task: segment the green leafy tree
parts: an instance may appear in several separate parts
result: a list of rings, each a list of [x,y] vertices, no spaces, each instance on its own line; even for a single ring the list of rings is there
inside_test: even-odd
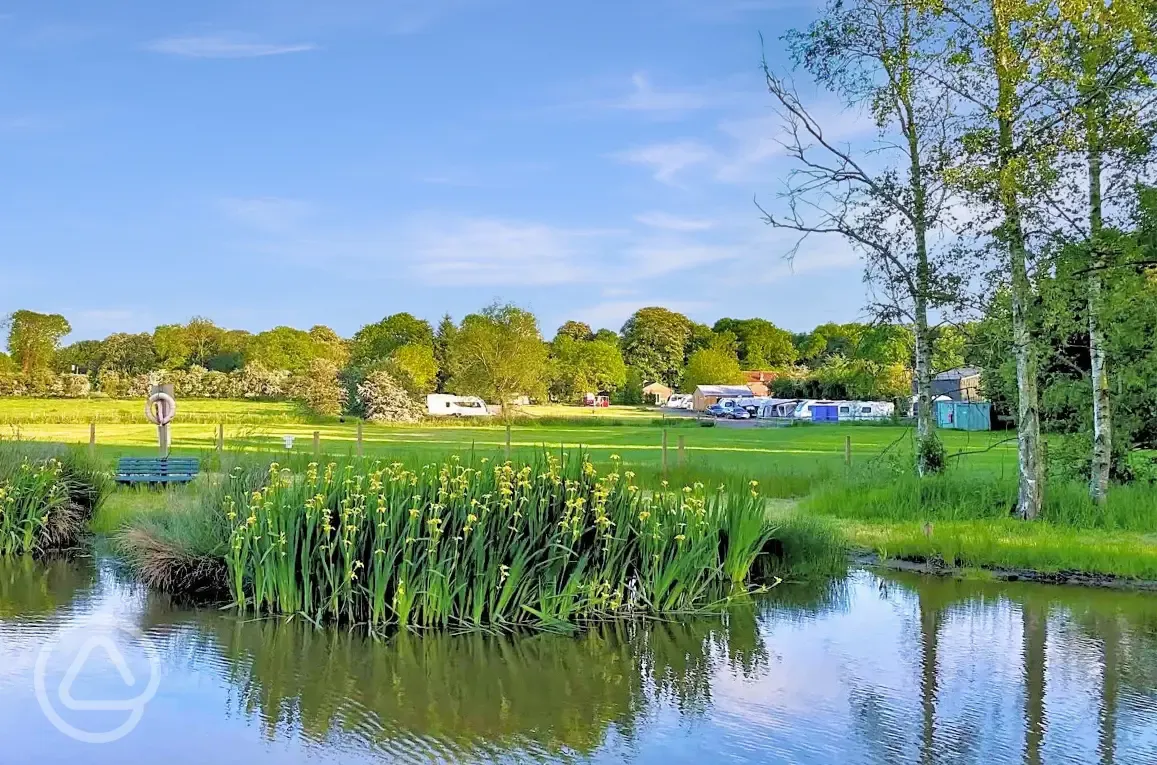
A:
[[[405,345],[427,345],[434,347],[434,333],[428,322],[403,312],[389,316],[376,323],[363,326],[354,336],[351,345],[351,363],[364,365],[388,359],[395,350]]]
[[[629,366],[637,369],[649,381],[661,381],[671,386],[680,378],[685,363],[687,350],[692,340],[693,324],[686,316],[661,307],[648,307],[637,310],[627,321],[620,332],[622,353],[625,363]]]
[[[737,319],[725,318],[717,321],[713,327],[715,333],[731,332],[737,339],[740,364],[744,369],[757,370],[790,366],[795,363],[799,355],[790,333],[777,327],[769,321],[757,318],[749,319]]]
[[[223,330],[218,339],[216,353],[209,361],[206,368],[212,371],[230,373],[244,366],[246,354],[254,336],[249,332],[242,330]]]
[[[50,370],[54,355],[62,338],[71,332],[71,324],[60,314],[44,314],[26,310],[17,310],[6,319],[9,331],[7,342],[9,353],[25,375]]]
[[[449,356],[451,375],[448,388],[456,393],[479,396],[502,405],[505,413],[510,402],[520,395],[541,397],[545,392],[549,369],[548,345],[542,341],[534,314],[510,304],[503,305],[495,303],[478,313],[465,317],[450,343]]]
[[[289,394],[312,412],[322,416],[339,416],[345,407],[347,393],[339,380],[339,368],[332,360],[324,358],[313,358],[309,364],[309,368],[291,379]]]
[[[605,391],[613,394],[625,385],[627,370],[617,343],[589,340],[579,340],[560,332],[551,345],[552,367],[551,393],[560,400],[573,402],[588,392],[595,393]]]
[[[254,335],[246,350],[246,362],[259,364],[267,369],[284,370],[295,373],[299,373],[309,369],[311,361],[317,357],[317,344],[309,332],[286,326],[280,326]]]
[[[457,328],[449,314],[444,314],[439,323],[434,338],[433,348],[438,371],[436,386],[437,392],[445,392],[450,373],[449,350],[453,338],[457,332]]]
[[[619,344],[620,340],[619,334],[610,329],[603,328],[595,332],[592,338],[594,340]]]
[[[558,330],[556,334],[556,339],[565,336],[577,341],[588,341],[594,339],[594,334],[589,324],[583,322],[571,320],[564,323]]]
[[[188,350],[188,364],[207,368],[211,359],[217,354],[224,331],[206,317],[195,316],[185,325],[184,334]]]
[[[688,393],[692,392],[700,385],[741,384],[745,381],[738,359],[726,342],[718,342],[713,345],[693,352],[688,362],[681,385],[681,391]]]
[[[350,354],[348,343],[330,327],[323,325],[315,325],[308,331],[314,346],[314,357],[327,360],[339,367],[343,366],[348,362]]]
[[[190,356],[190,348],[185,328],[179,324],[157,326],[153,333],[154,353],[158,363],[162,369],[174,369],[183,368],[188,365]]]
[[[126,375],[144,374],[157,368],[153,337],[148,333],[129,334],[125,333],[116,333],[108,337],[101,343],[102,357],[98,365],[86,367],[93,370],[108,368]]]
[[[82,340],[68,345],[58,350],[54,357],[53,368],[58,372],[64,373],[71,372],[74,368],[87,370],[95,372],[103,365],[105,356],[105,341],[97,340]]]
[[[0,374],[9,374],[15,372],[18,367],[7,353],[0,352]]]
[[[425,396],[436,388],[439,370],[433,347],[423,344],[411,344],[396,348],[382,367],[396,380],[412,394]]]

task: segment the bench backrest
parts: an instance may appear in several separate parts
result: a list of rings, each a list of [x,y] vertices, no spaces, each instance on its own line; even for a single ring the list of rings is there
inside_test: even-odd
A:
[[[155,475],[178,474],[196,474],[199,470],[199,458],[136,458],[126,457],[118,460],[118,474],[144,474]]]

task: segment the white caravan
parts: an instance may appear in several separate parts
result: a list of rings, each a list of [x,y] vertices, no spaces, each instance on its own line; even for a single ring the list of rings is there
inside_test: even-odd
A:
[[[690,394],[681,394],[677,393],[670,396],[663,406],[670,409],[683,409],[688,410],[693,408],[693,396]]]
[[[481,417],[490,416],[490,412],[485,403],[481,398],[470,396],[460,396],[445,394],[428,394],[427,399],[428,414],[432,416]]]
[[[871,421],[889,419],[895,414],[895,404],[891,402],[869,401],[840,401],[838,405],[838,421]]]

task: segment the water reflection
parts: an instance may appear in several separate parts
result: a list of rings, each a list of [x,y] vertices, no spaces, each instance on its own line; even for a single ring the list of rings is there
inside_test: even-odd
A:
[[[818,587],[782,589],[749,608],[692,622],[619,625],[570,636],[399,635],[387,641],[297,622],[240,619],[215,609],[194,609],[123,583],[107,565],[0,563],[0,658],[0,719],[18,721],[9,754],[63,760],[81,756],[91,763],[153,761],[158,751],[180,746],[175,761],[246,762],[498,761],[896,763],[1157,763],[1157,597],[1145,594],[857,573],[846,580]],[[79,613],[112,609],[130,615],[163,649],[166,670],[161,692],[134,735],[107,747],[78,749],[38,719],[24,684],[38,635]],[[96,670],[95,686],[120,682],[113,672]]]

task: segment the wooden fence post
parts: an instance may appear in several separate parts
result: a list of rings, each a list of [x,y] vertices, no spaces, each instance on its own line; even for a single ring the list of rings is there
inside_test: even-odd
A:
[[[844,452],[845,466],[851,467],[852,462],[852,448],[850,435],[846,435],[845,438]]]
[[[320,448],[320,431],[314,431],[312,436],[313,440],[313,451],[315,458],[319,458],[321,453]]]
[[[678,463],[681,467],[686,463],[685,445],[685,436],[679,434],[677,441]]]
[[[668,432],[665,427],[662,432],[662,471],[664,476],[666,476],[668,468]]]
[[[219,453],[223,452],[224,444],[224,423],[219,423],[217,430],[216,449]]]
[[[92,458],[95,456],[96,435],[96,423],[93,421],[90,425],[88,452],[89,457]]]
[[[363,422],[360,418],[357,423],[357,456],[359,459],[363,457]]]
[[[511,457],[511,426],[509,421],[507,421],[505,431],[505,458],[508,462]]]

